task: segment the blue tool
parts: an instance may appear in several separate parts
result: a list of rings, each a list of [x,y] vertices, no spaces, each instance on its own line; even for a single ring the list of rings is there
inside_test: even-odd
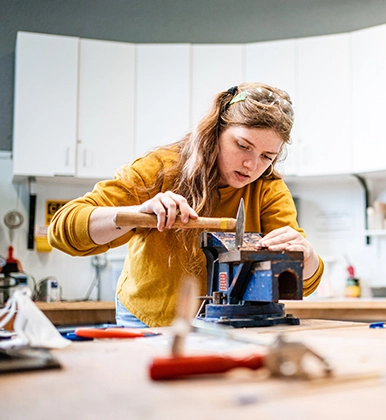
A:
[[[373,329],[380,328],[385,328],[385,323],[383,322],[373,322],[375,323],[371,323],[369,326],[369,328],[375,328]]]
[[[65,338],[72,341],[92,341],[93,339],[94,338],[85,337],[81,337],[75,334],[75,332],[70,332],[66,333],[62,333],[61,335]]]
[[[234,232],[202,232],[201,237],[201,247],[207,259],[207,271],[208,275],[207,294],[196,317],[204,321],[237,327],[255,327],[282,324],[298,325],[300,321],[295,316],[285,314],[284,305],[277,302],[281,300],[301,300],[303,296],[303,252],[294,252],[270,251],[266,249],[257,250],[255,244],[262,236],[258,233],[248,233],[244,234],[242,245],[237,244],[238,239]]]

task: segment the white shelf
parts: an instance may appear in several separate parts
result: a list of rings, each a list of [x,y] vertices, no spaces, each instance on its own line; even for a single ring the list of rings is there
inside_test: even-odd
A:
[[[364,233],[365,236],[386,236],[386,229],[380,229],[376,230],[365,230]]]

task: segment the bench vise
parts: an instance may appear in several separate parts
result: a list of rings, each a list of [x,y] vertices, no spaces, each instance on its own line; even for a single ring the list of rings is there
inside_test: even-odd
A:
[[[207,264],[207,293],[196,317],[199,320],[240,328],[245,327],[252,327],[269,326],[281,324],[298,325],[299,319],[291,315],[285,315],[284,305],[277,301],[282,300],[301,300],[303,296],[303,252],[270,251],[266,249],[257,250],[255,244],[262,236],[257,233],[245,233],[241,247],[236,246],[235,234],[231,232],[202,232],[200,238],[200,246],[206,256]]]

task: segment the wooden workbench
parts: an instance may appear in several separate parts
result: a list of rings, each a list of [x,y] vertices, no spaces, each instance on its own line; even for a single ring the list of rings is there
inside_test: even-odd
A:
[[[380,420],[385,418],[386,374],[386,329],[369,329],[368,324],[305,320],[298,326],[286,326],[238,330],[240,335],[266,340],[273,339],[278,331],[283,331],[288,340],[301,341],[329,360],[334,370],[333,378],[311,381],[271,378],[265,370],[255,371],[240,369],[223,374],[162,382],[150,381],[148,374],[148,367],[152,357],[168,355],[171,336],[171,329],[161,329],[162,335],[154,338],[97,340],[85,342],[73,342],[68,348],[52,351],[62,365],[62,369],[0,375],[1,419],[24,420],[110,419],[151,420],[198,419],[202,420],[264,419],[268,420],[291,419],[301,420],[338,419],[362,420],[366,418]],[[212,352],[221,353],[226,352],[234,356],[259,352],[261,347],[238,347],[228,341],[207,337],[197,340],[192,333],[186,343],[186,353],[193,354]]]
[[[96,301],[98,302],[92,301],[68,302],[65,301],[61,302],[52,302],[48,303],[44,302],[36,302],[36,304],[41,310],[50,320],[55,326],[74,325],[91,325],[107,323],[115,323],[115,302]]]
[[[369,299],[359,298],[346,298],[344,299],[314,300],[290,301],[283,301],[287,313],[292,313],[293,315],[302,319],[320,319],[369,322],[376,321],[386,321],[386,299],[382,298],[375,298]]]
[[[355,321],[379,321],[386,320],[386,299],[331,299],[333,300],[315,301],[310,300],[296,301],[284,301],[286,312],[302,319],[321,319]],[[38,307],[43,311],[53,324],[58,326],[69,325],[89,325],[103,323],[115,323],[115,306],[114,302],[96,302],[88,301],[86,302],[63,302],[51,303],[37,302]]]

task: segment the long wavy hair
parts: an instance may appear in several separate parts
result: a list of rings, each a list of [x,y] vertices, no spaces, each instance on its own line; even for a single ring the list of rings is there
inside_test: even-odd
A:
[[[165,178],[174,179],[172,191],[185,197],[192,208],[201,216],[211,216],[219,200],[219,193],[218,184],[220,177],[217,162],[219,151],[219,138],[222,132],[231,126],[241,126],[252,128],[272,129],[279,134],[283,141],[282,148],[270,167],[262,174],[262,178],[275,179],[282,177],[275,169],[275,163],[285,158],[286,144],[290,143],[290,136],[294,116],[291,99],[286,92],[261,83],[244,83],[219,93],[215,96],[210,110],[194,129],[178,142],[165,146],[160,147],[150,152],[162,155],[163,151],[170,150],[177,151],[180,157],[173,165],[160,171],[154,184],[150,186],[134,186],[139,193],[154,195],[160,191]],[[197,230],[178,230],[176,238],[184,248],[189,256],[189,264],[185,267],[190,273],[202,269],[199,245],[197,240],[198,234]]]
[[[282,147],[278,156],[274,159],[272,168],[268,168],[261,176],[270,179],[276,179],[282,177],[275,168],[275,164],[286,157],[286,144],[290,144],[290,135],[293,124],[294,116],[291,99],[286,92],[268,85],[259,83],[244,83],[217,94],[214,99],[210,111],[198,124],[193,131],[189,133],[179,142],[158,148],[159,151],[178,147],[180,154],[180,159],[173,168],[168,170],[174,174],[175,180],[172,191],[185,197],[191,206],[201,216],[211,216],[219,198],[218,188],[219,174],[217,163],[219,151],[219,137],[224,130],[231,126],[242,126],[252,128],[272,129],[279,134],[283,141]],[[155,192],[167,174],[161,172],[154,186]]]

